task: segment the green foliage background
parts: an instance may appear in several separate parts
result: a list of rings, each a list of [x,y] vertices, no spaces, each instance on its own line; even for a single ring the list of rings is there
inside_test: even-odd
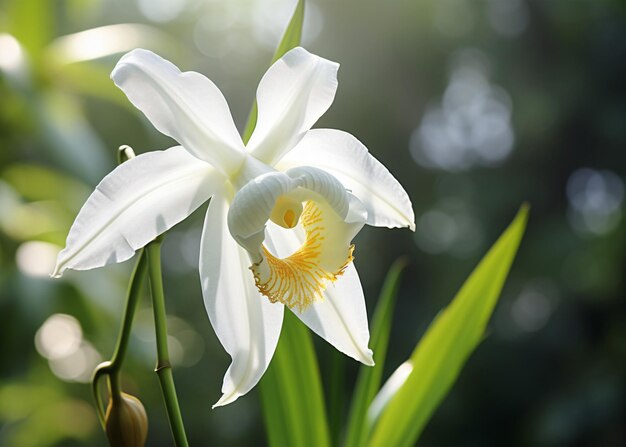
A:
[[[400,255],[408,259],[396,302],[383,380],[408,357],[432,320],[451,298],[524,201],[532,203],[532,214],[523,244],[485,338],[421,437],[423,445],[623,445],[626,320],[624,300],[625,240],[623,185],[626,174],[626,90],[626,9],[620,1],[555,0],[547,2],[425,0],[400,2],[308,0],[303,41],[308,50],[341,63],[336,103],[316,126],[344,129],[356,135],[408,190],[416,213],[418,233],[366,228],[357,238],[356,262],[372,312],[386,272]],[[223,90],[239,127],[243,128],[255,90],[295,4],[287,0],[172,1],[74,0],[1,0],[0,33],[9,33],[19,40],[26,65],[16,71],[0,67],[0,445],[104,445],[86,383],[60,380],[35,348],[35,333],[51,314],[64,313],[77,317],[86,340],[105,358],[112,353],[131,263],[88,272],[70,272],[60,281],[32,275],[19,264],[26,242],[41,241],[61,246],[76,212],[99,179],[115,166],[115,148],[127,143],[140,152],[170,146],[113,86],[108,76],[120,53],[74,63],[63,36],[106,25],[134,24],[110,29],[103,42],[151,48],[186,70],[201,71]],[[171,231],[164,245],[164,273],[171,332],[183,352],[173,370],[191,445],[263,445],[266,441],[258,388],[232,405],[212,411],[229,360],[213,333],[202,305],[196,263],[203,208]],[[430,168],[416,162],[410,152],[420,151],[414,132],[440,102],[460,61],[478,65],[490,85],[503,89],[510,101],[513,149],[505,160],[453,168]],[[149,445],[172,445],[156,378],[148,299],[142,302],[125,375],[126,390],[141,397],[150,417]],[[608,227],[582,225],[567,190],[574,173],[583,168],[612,172],[622,182],[622,197]],[[322,341],[313,336],[325,388],[333,387],[333,420],[345,416],[359,365],[339,357]],[[97,39],[85,47],[92,56],[99,47]],[[341,370],[339,384],[330,372]],[[502,4],[517,5],[509,14]],[[84,34],[73,41],[89,42]]]

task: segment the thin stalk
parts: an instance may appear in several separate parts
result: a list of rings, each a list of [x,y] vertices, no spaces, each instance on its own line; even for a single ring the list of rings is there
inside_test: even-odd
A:
[[[111,360],[111,380],[113,390],[120,391],[118,384],[114,383],[119,381],[119,374],[127,351],[134,317],[139,299],[141,295],[147,271],[147,261],[144,250],[141,250],[138,261],[131,277],[127,298],[127,302],[123,317],[123,321],[118,338],[118,342]]]
[[[176,447],[187,447],[188,443],[179,406],[169,357],[167,339],[166,312],[161,270],[161,256],[160,251],[162,238],[160,237],[146,246],[146,250],[148,259],[151,290],[155,323],[157,351],[157,363],[155,371],[158,377],[162,390],[170,426]]]
[[[112,396],[119,396],[121,391],[120,382],[120,373],[128,346],[134,317],[139,299],[142,292],[147,270],[147,261],[143,249],[139,254],[138,259],[130,279],[125,309],[121,326],[113,356],[110,361],[102,363],[96,368],[92,382],[92,389],[96,403],[99,418],[102,426],[104,427],[104,414],[103,403],[98,388],[99,379],[108,375],[110,391]]]

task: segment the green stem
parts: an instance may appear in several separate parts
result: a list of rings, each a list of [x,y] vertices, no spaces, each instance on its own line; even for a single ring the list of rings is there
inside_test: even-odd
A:
[[[106,361],[98,365],[95,370],[93,376],[91,384],[92,386],[92,393],[95,401],[97,413],[102,429],[105,430],[106,426],[104,404],[102,400],[98,385],[101,377],[108,376],[110,367],[110,362]]]
[[[146,258],[143,249],[139,255],[135,268],[131,276],[128,290],[125,311],[124,309],[123,322],[118,337],[112,360],[101,364],[96,368],[92,382],[92,390],[96,403],[99,418],[102,426],[105,426],[103,403],[99,391],[98,385],[100,378],[107,376],[109,379],[109,390],[111,396],[119,396],[121,392],[120,381],[120,373],[127,349],[129,341],[134,317],[138,302],[142,291],[147,269],[147,263]]]
[[[111,360],[111,377],[112,387],[114,391],[119,391],[119,374],[127,351],[134,317],[140,297],[142,292],[147,270],[147,262],[144,250],[142,250],[139,255],[138,261],[131,277],[127,298],[127,302],[123,317],[123,321],[118,338],[118,342]]]
[[[167,341],[166,313],[162,279],[160,249],[163,238],[160,237],[146,246],[149,268],[149,273],[155,322],[157,353],[157,365],[155,371],[157,373],[163,394],[170,424],[176,447],[187,447],[188,443],[179,406],[169,357]]]

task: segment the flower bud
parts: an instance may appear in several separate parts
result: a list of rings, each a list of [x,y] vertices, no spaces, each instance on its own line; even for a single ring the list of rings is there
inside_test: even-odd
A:
[[[120,395],[110,399],[105,416],[106,432],[110,445],[114,447],[143,447],[147,437],[147,429],[148,425],[147,416],[144,408],[140,401],[135,397],[122,392]]]
[[[118,164],[121,164],[133,158],[135,158],[135,154],[133,150],[130,146],[126,145],[123,145],[118,148],[118,154],[117,152],[118,158]]]

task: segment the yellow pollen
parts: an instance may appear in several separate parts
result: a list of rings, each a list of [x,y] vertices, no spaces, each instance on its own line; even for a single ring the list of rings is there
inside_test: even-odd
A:
[[[269,217],[271,221],[284,228],[290,229],[294,227],[298,224],[299,218],[303,210],[302,203],[299,201],[287,195],[281,195],[276,201]]]
[[[307,201],[305,205],[300,219],[306,235],[305,243],[295,252],[282,260],[273,255],[263,246],[263,260],[254,264],[250,267],[254,275],[257,289],[272,302],[280,302],[291,308],[296,308],[301,312],[314,302],[323,299],[323,293],[328,283],[336,281],[338,277],[342,275],[353,258],[354,245],[347,246],[345,257],[333,271],[321,265],[321,255],[325,241],[325,230],[322,219],[322,212],[313,201]],[[290,217],[287,211],[284,217],[286,224],[290,225]]]
[[[289,209],[284,214],[284,219],[283,219],[288,228],[292,228],[295,227],[296,223],[295,214],[293,210]]]

